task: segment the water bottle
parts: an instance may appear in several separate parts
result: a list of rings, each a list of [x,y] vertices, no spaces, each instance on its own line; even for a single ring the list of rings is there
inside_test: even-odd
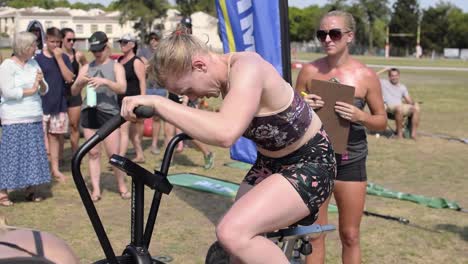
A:
[[[96,95],[96,91],[94,87],[88,84],[86,87],[86,102],[87,106],[92,107],[96,107],[97,101]]]

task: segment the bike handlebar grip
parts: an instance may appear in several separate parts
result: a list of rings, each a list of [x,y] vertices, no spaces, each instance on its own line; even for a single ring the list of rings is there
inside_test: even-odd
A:
[[[154,116],[155,112],[153,107],[145,106],[142,105],[137,107],[134,110],[135,115],[139,118],[149,118],[153,116]]]
[[[117,114],[105,123],[96,133],[101,139],[105,138],[116,129],[122,125],[126,120],[119,115],[121,114]]]

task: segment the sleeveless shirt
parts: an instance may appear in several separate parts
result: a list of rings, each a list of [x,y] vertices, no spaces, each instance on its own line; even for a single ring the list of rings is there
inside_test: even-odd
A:
[[[120,110],[117,99],[117,95],[112,89],[105,85],[96,88],[96,93],[97,109],[102,112],[114,115],[119,114]],[[101,77],[115,82],[116,80],[114,69],[114,64],[116,63],[114,60],[108,59],[108,62],[97,66],[95,61],[89,63],[88,76],[93,77]],[[82,109],[90,108],[86,105],[86,100],[87,99],[83,100],[83,105]]]
[[[123,66],[125,70],[127,85],[125,96],[140,95],[141,93],[140,89],[139,80],[135,72],[134,63],[136,59],[141,60],[138,56],[134,56],[124,64],[123,65]],[[120,57],[118,61],[120,62],[123,57],[124,56]],[[119,95],[119,97],[123,97],[125,95]]]
[[[366,129],[362,124],[358,123],[351,122],[350,125],[348,139],[347,151],[341,155],[337,153],[337,160],[339,165],[344,165],[358,161],[366,157],[368,153]],[[366,103],[365,99],[359,98],[354,98],[354,105],[361,110],[365,107]]]

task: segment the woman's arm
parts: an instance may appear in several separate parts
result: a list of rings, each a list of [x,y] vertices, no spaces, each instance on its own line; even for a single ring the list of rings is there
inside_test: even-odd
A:
[[[135,73],[139,81],[139,86],[141,94],[142,95],[146,95],[146,73],[145,64],[139,59],[135,59],[134,62],[134,67]]]
[[[362,123],[366,127],[371,130],[376,131],[381,131],[385,130],[387,123],[387,115],[384,106],[380,82],[376,74],[372,70],[368,69],[364,73],[365,75],[363,80],[365,80],[364,85],[368,86],[367,87],[366,100],[370,109],[370,113],[364,111],[360,111],[359,117],[357,121]]]
[[[41,70],[38,65],[38,68],[36,74],[35,80],[33,84],[32,88],[26,89],[23,90],[23,96],[30,96],[36,94],[38,91],[39,89],[39,93],[42,95],[46,94],[48,90],[48,86],[44,79],[43,74]]]
[[[14,77],[15,71],[13,67],[12,68],[6,60],[0,67],[0,80],[2,80],[0,87],[1,92],[0,93],[4,99],[18,100],[23,97],[24,93],[23,89],[15,86],[15,82]]]
[[[78,51],[76,51],[75,55],[77,60],[81,66],[83,66],[87,64],[88,64],[88,62],[86,58],[82,52]]]
[[[76,79],[71,88],[71,92],[73,96],[80,94],[85,85],[88,83],[89,79],[89,77],[87,76],[89,65],[90,64],[87,64],[80,68],[77,79]]]
[[[63,50],[58,47],[53,50],[53,54],[56,60],[60,70],[61,74],[64,79],[66,83],[72,83],[75,77],[71,69],[71,66],[69,58],[63,54]]]
[[[263,60],[259,57],[254,56],[250,57],[245,56],[237,61],[231,68],[230,89],[226,95],[220,108],[219,112],[213,112],[187,107],[173,102],[161,96],[149,96],[125,97],[123,101],[122,112],[122,116],[131,120],[135,118],[133,111],[134,107],[141,105],[146,105],[151,106],[155,109],[157,114],[170,123],[178,127],[193,138],[208,144],[226,147],[231,146],[244,132],[257,112],[259,107],[265,79],[272,74],[278,74],[273,70],[267,72],[262,68]]]
[[[125,71],[122,65],[118,63],[114,63],[114,70],[116,81],[114,81],[100,77],[93,77],[89,78],[89,82],[93,87],[97,88],[104,85],[107,86],[113,91],[118,94],[124,94],[126,91],[127,81],[126,83]]]
[[[305,64],[299,73],[296,82],[295,90],[303,95],[303,97],[306,102],[311,108],[315,110],[320,108],[324,106],[325,104],[321,97],[315,94],[308,94],[307,91],[308,85],[314,77],[317,72],[317,67],[313,64]]]

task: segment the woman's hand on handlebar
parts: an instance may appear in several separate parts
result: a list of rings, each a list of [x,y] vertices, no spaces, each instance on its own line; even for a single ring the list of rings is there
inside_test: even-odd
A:
[[[141,95],[137,96],[127,96],[123,98],[122,103],[121,112],[121,116],[125,119],[133,122],[137,121],[138,117],[134,114],[134,109],[139,106],[147,106],[153,108],[154,108],[155,98],[154,99],[155,96],[144,95]]]

